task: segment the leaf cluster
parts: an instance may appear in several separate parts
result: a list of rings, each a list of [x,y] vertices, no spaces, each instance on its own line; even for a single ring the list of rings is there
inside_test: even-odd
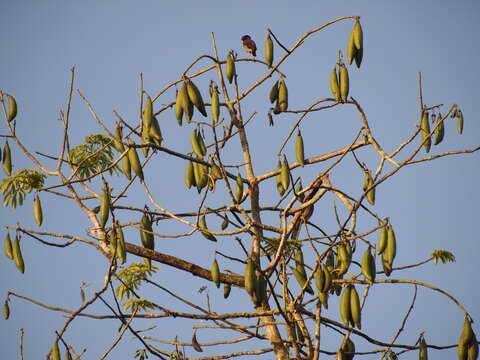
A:
[[[0,191],[4,197],[3,202],[4,206],[8,206],[9,202],[12,208],[15,209],[17,205],[22,206],[27,194],[31,192],[35,189],[39,189],[43,187],[46,176],[37,170],[32,168],[33,169],[23,169],[16,172],[13,176],[5,178],[0,186]]]

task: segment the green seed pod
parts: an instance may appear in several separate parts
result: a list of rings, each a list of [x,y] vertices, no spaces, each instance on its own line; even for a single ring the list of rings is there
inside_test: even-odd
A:
[[[223,178],[220,167],[214,163],[213,162],[211,168],[210,172],[212,179],[215,181],[219,180]]]
[[[376,274],[375,259],[372,254],[371,251],[371,247],[369,246],[367,250],[365,252],[362,257],[361,265],[361,269],[362,273],[367,281],[369,281],[372,285],[375,280]]]
[[[320,264],[317,269],[316,273],[315,274],[315,281],[317,289],[318,294],[322,293],[325,285],[325,273],[324,273],[322,265]]]
[[[231,84],[233,80],[233,77],[236,76],[235,59],[234,61],[233,53],[231,52],[228,53],[226,64],[226,75],[229,83]]]
[[[355,57],[357,49],[356,50],[354,38],[354,32],[352,28],[352,31],[350,33],[348,40],[347,53],[347,57],[348,63],[350,66],[352,62]]]
[[[307,278],[303,272],[298,268],[294,268],[293,270],[292,268],[292,274],[293,272],[295,278],[302,289],[304,287],[307,281]],[[312,289],[309,284],[308,284],[305,289],[306,292],[312,295],[314,294],[313,290]]]
[[[144,178],[142,167],[136,150],[134,147],[129,147],[128,153],[128,157],[131,167],[136,175],[137,176],[138,176],[143,182]]]
[[[373,206],[375,203],[375,187],[371,188],[374,184],[374,182],[371,176],[369,170],[365,171],[365,177],[364,184],[366,184],[365,186],[365,190],[366,189],[372,188],[367,192],[366,197],[368,202]]]
[[[279,87],[278,99],[279,107],[280,111],[286,111],[288,107],[288,91],[287,87],[283,78],[280,80]]]
[[[147,249],[154,250],[155,245],[153,232],[152,225],[151,221],[147,214],[142,215],[141,223],[141,227],[140,234],[142,245]],[[151,259],[147,258],[144,259],[150,270],[151,268]]]
[[[13,260],[14,259],[13,255],[13,251],[11,239],[10,235],[7,231],[7,234],[4,241],[4,250],[5,254],[8,258]]]
[[[392,267],[392,263],[389,262],[387,258],[386,251],[384,251],[381,255],[382,265],[384,272],[387,277],[389,277],[393,269]]]
[[[281,179],[281,183],[284,190],[286,190],[289,188],[290,182],[290,172],[289,165],[286,159],[285,158],[281,169],[281,175],[280,173]]]
[[[200,146],[203,156],[205,156],[207,152],[207,150],[203,137],[200,132],[199,130],[197,133],[198,142]]]
[[[342,102],[346,102],[348,100],[349,88],[349,78],[348,71],[345,65],[341,64],[340,66],[339,73],[340,96]]]
[[[343,321],[346,327],[351,321],[351,300],[350,302],[351,294],[351,288],[353,288],[349,285],[343,289],[342,294],[340,301],[340,314]]]
[[[338,277],[340,277],[344,275],[348,270],[350,263],[350,259],[345,246],[344,244],[340,244],[337,249],[338,253],[337,262],[337,266],[335,269]]]
[[[386,226],[385,226],[381,229],[379,237],[379,241],[377,249],[377,253],[380,254],[382,254],[386,248],[387,244],[387,230]]]
[[[120,261],[121,264],[125,264],[127,256],[125,243],[123,231],[122,227],[116,222],[116,235],[117,243],[116,252],[116,256]]]
[[[211,104],[212,122],[214,126],[218,123],[219,119],[220,108],[219,101],[219,95],[217,86],[215,86],[212,91],[211,102]]]
[[[396,240],[395,235],[393,229],[391,225],[387,225],[387,245],[385,250],[386,256],[387,261],[391,264],[393,264],[393,261],[396,255]]]
[[[223,220],[221,225],[221,229],[224,230],[228,227],[229,221],[227,216],[225,214],[224,220]]]
[[[238,173],[236,180],[236,199],[238,203],[241,203],[241,201],[243,197],[243,182],[240,173]]]
[[[419,347],[419,360],[428,360],[428,349],[425,341],[423,335],[420,340]]]
[[[272,104],[276,101],[278,100],[279,86],[279,81],[276,81],[272,87],[269,94],[269,99]]]
[[[106,224],[108,220],[110,212],[110,196],[108,188],[105,183],[103,186],[103,194],[101,198],[100,211],[100,226],[103,228]]]
[[[215,284],[217,288],[219,288],[221,283],[220,276],[220,272],[218,263],[216,259],[217,258],[215,258],[211,266],[211,273],[212,279]]]
[[[462,134],[463,130],[463,128],[464,120],[462,111],[459,108],[457,111],[457,130],[458,134]]]
[[[281,171],[276,175],[276,182],[277,190],[281,196],[283,195],[286,190],[283,186],[282,181],[282,171],[283,167],[280,161],[279,161],[276,169]]]
[[[439,112],[437,119],[438,124],[435,128],[434,132],[435,136],[434,141],[434,145],[437,145],[443,140],[444,136],[444,122],[440,113]]]
[[[122,157],[122,169],[124,173],[128,180],[130,180],[132,179],[131,172],[131,166],[129,158],[128,153]]]
[[[354,286],[352,284],[350,294],[350,298],[351,324],[359,329],[361,329],[361,310],[359,297],[357,292]]]
[[[125,150],[124,146],[122,142],[122,127],[118,122],[115,127],[115,131],[114,140],[113,144],[115,148],[118,152],[123,153]]]
[[[207,239],[211,241],[217,242],[217,240],[215,236],[209,232],[201,231],[202,235]],[[203,215],[200,219],[199,223],[199,227],[208,230],[208,227],[207,227],[205,215]]]
[[[177,100],[179,108],[181,107],[188,123],[190,123],[192,119],[193,115],[194,109],[193,105],[189,99],[187,88],[186,84],[184,83],[182,87],[180,89],[178,94],[177,95]],[[182,124],[181,119],[181,117],[179,121],[177,115],[177,121],[181,127]],[[179,116],[180,109],[178,109],[178,114]]]
[[[467,359],[470,360],[477,360],[478,358],[478,350],[479,352],[478,346],[478,342],[474,333],[473,338],[473,339],[471,342],[468,346],[467,355]]]
[[[192,337],[192,345],[194,349],[198,352],[203,352],[203,350],[198,342],[196,336],[196,334],[195,331]]]
[[[181,91],[177,91],[176,95],[175,108],[175,115],[179,126],[182,126],[182,120],[184,112],[183,103],[183,101]]]
[[[207,117],[207,114],[203,100],[203,99],[199,90],[195,84],[194,85],[193,81],[190,80],[186,82],[187,88],[188,97],[190,101],[200,112],[204,117]]]
[[[11,155],[11,151],[9,146],[8,141],[6,141],[3,152],[3,168],[5,173],[9,176],[11,176],[12,172],[12,166]]]
[[[149,130],[149,136],[151,140],[155,145],[160,146],[163,140],[163,138],[157,118],[153,115],[152,123]]]
[[[199,192],[207,185],[208,181],[208,169],[206,165],[195,162],[194,162],[193,166],[194,172],[195,183],[197,187],[198,192]]]
[[[256,279],[254,265],[250,258],[249,260],[248,258],[247,264],[245,270],[244,281],[245,289],[250,296],[253,296],[255,292],[255,287]]]
[[[184,178],[186,186],[190,189],[191,187],[196,185],[194,171],[194,166],[192,162],[190,161],[189,161],[186,169]]]
[[[272,66],[274,55],[273,41],[272,40],[269,34],[266,40],[265,45],[265,60],[269,68],[273,67]]]
[[[431,138],[429,137],[430,133],[429,117],[428,112],[424,111],[423,111],[421,119],[421,123],[420,125],[422,136],[423,144],[424,148],[427,153],[430,151],[431,143]]]
[[[299,130],[298,133],[296,140],[295,147],[295,151],[296,159],[301,165],[303,167],[305,163],[304,154],[304,145],[303,138]]]
[[[151,98],[147,95],[144,111],[143,109],[143,126],[147,133],[149,132],[151,125],[152,127],[153,115],[153,107]]]
[[[352,28],[354,42],[355,46],[356,49],[359,50],[363,48],[363,31],[359,20],[358,17],[355,21],[355,23],[353,29]]]
[[[9,104],[9,110],[7,118],[8,123],[9,122],[11,121],[16,117],[17,113],[17,105],[16,101],[14,97],[10,95],[7,95],[8,100]]]
[[[319,298],[319,299],[322,305],[325,309],[328,309],[328,300],[329,296],[327,292],[321,292],[318,294]]]
[[[357,68],[361,68],[360,67],[363,57],[363,46],[361,49],[357,50],[356,49],[355,56],[355,62],[357,66]]]
[[[324,266],[326,267],[323,267],[323,272],[325,281],[324,282],[324,286],[322,290],[323,293],[327,293],[330,289],[332,284],[332,275],[330,270],[328,266]]]
[[[264,275],[263,274],[259,274],[258,278],[256,279],[255,286],[255,297],[256,301],[255,302],[256,306],[261,306],[264,301],[267,297],[266,289],[267,287],[267,281]]]
[[[194,153],[201,159],[203,159],[204,155],[199,141],[199,135],[197,134],[197,130],[194,130],[191,135],[190,140]]]
[[[33,203],[34,211],[34,219],[37,225],[40,227],[43,221],[43,215],[41,203],[38,195],[37,195],[34,200],[34,205]]]
[[[336,67],[335,65],[330,76],[330,87],[332,95],[337,101],[340,101],[341,100],[340,96],[340,92],[338,78]]]
[[[13,246],[13,250],[12,252],[14,261],[16,266],[21,273],[24,273],[25,269],[25,266],[20,246],[20,239],[17,235],[16,237]]]
[[[61,360],[61,357],[58,343],[56,340],[52,346],[50,354],[50,359],[53,360]]]
[[[3,308],[3,316],[4,320],[8,320],[10,313],[10,311],[9,306],[7,301],[5,301]]]
[[[229,283],[224,283],[224,297],[226,300],[229,296],[231,291],[231,284]]]

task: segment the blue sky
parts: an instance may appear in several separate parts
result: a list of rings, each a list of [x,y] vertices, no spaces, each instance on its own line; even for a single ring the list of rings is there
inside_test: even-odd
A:
[[[419,121],[417,72],[423,73],[424,102],[429,105],[458,103],[465,117],[464,135],[457,135],[452,121],[447,124],[445,142],[431,149],[431,154],[477,147],[480,131],[475,98],[480,80],[478,43],[480,6],[479,2],[424,1],[420,2],[350,1],[321,2],[309,1],[293,6],[291,1],[198,2],[122,1],[49,1],[2,2],[0,6],[0,41],[3,50],[0,62],[0,89],[14,95],[19,103],[17,134],[33,151],[56,155],[61,134],[59,111],[65,107],[71,68],[76,67],[75,87],[85,95],[108,126],[114,126],[113,108],[132,124],[138,120],[139,74],[143,74],[145,90],[152,96],[178,77],[191,62],[202,54],[212,54],[210,33],[214,32],[221,58],[232,48],[242,56],[240,36],[249,33],[256,42],[261,56],[267,27],[284,43],[289,47],[305,32],[337,17],[361,15],[366,49],[361,69],[350,67],[350,94],[363,106],[377,139],[388,152],[410,135]],[[415,263],[428,257],[434,249],[446,249],[455,253],[457,263],[435,266],[431,263],[418,270],[400,272],[395,278],[415,279],[443,288],[461,302],[476,321],[479,317],[480,292],[477,287],[477,255],[480,249],[475,223],[477,219],[479,157],[477,153],[450,157],[405,168],[378,188],[375,209],[381,217],[391,217],[399,243],[396,265]],[[80,305],[79,284],[87,281],[89,294],[100,287],[106,268],[105,259],[86,245],[77,245],[67,249],[51,248],[28,240],[23,243],[27,272],[22,276],[4,256],[0,261],[0,295],[11,290],[50,304],[75,309]],[[287,74],[290,107],[299,109],[330,95],[328,79],[340,47],[344,51],[353,21],[343,21],[313,36],[280,69]],[[10,320],[0,322],[0,345],[5,358],[17,358],[19,329],[25,329],[25,359],[46,355],[57,331],[66,320],[60,315],[15,298],[10,304],[12,314]],[[416,305],[399,342],[413,343],[421,331],[425,331],[427,342],[441,346],[457,343],[464,317],[451,301],[425,288],[419,288]],[[297,117],[279,116],[273,129],[267,126],[267,97],[272,80],[244,101],[246,114],[258,112],[247,131],[255,154],[254,167],[257,174],[273,169],[281,141]],[[310,115],[302,127],[307,156],[319,155],[350,144],[361,124],[352,107],[344,106]],[[364,330],[385,341],[392,338],[413,296],[412,286],[375,285],[364,312]],[[186,191],[183,182],[184,164],[161,153],[146,173],[161,204],[175,211],[184,211],[201,200],[194,191]],[[206,285],[218,311],[252,310],[243,292],[235,288],[230,302],[224,302],[219,291],[210,283],[186,274],[178,274],[162,264],[156,280],[205,306],[205,293],[199,295],[196,289]],[[86,359],[98,358],[116,336],[117,322],[79,319],[66,335],[77,349],[88,348]],[[41,196],[46,212],[42,229],[85,236],[89,221],[73,204],[46,194]],[[207,244],[196,234],[194,239],[175,241],[160,239],[156,248],[168,254],[179,254],[208,269],[215,250],[240,255],[232,241],[225,239],[217,245]],[[102,132],[77,94],[72,103],[71,143],[78,145],[86,135]],[[166,146],[181,152],[190,151],[189,138],[192,127],[178,127],[171,111],[159,116]],[[350,160],[331,177],[335,185],[359,196],[363,174]],[[0,208],[0,226],[17,224],[36,229],[32,216],[32,195],[20,209]],[[192,322],[159,322],[152,336],[191,340]],[[240,89],[245,89],[266,72],[257,64],[238,64]],[[130,359],[138,345],[128,336],[111,358]],[[333,211],[333,196],[315,210],[319,224]],[[146,287],[144,295],[171,307],[178,306],[157,290]],[[370,150],[357,153],[370,169],[378,166],[379,157]],[[33,167],[31,162],[21,155],[14,145],[14,170]],[[128,199],[138,207],[147,202],[138,183]],[[268,205],[278,199],[276,192],[267,186],[261,201]],[[300,169],[296,174],[309,181],[322,167]],[[241,161],[237,140],[227,157],[232,163]],[[437,359],[451,359],[456,350],[429,352]],[[157,101],[155,108],[175,100],[171,89]],[[195,81],[205,93],[213,72]],[[326,315],[339,320],[335,299]],[[220,264],[240,273],[242,268],[222,260]],[[335,350],[339,341],[326,338],[328,350]],[[91,311],[100,315],[109,311],[100,304]],[[200,338],[214,339],[213,332],[198,333]],[[138,243],[136,230],[131,232],[129,242]],[[412,360],[418,354],[411,352],[401,357]],[[211,63],[204,61],[194,67],[196,71]],[[221,195],[213,197],[213,204],[222,204]],[[127,214],[122,212],[122,222],[133,221]],[[164,231],[172,234],[179,229],[173,226]],[[293,157],[291,143],[285,152]],[[138,329],[153,324],[139,322]],[[478,320],[473,329],[480,336]],[[113,185],[124,179],[112,178]],[[2,124],[0,134],[6,134]]]

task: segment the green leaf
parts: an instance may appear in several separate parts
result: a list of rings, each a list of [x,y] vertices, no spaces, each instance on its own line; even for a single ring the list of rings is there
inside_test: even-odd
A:
[[[455,256],[451,252],[444,250],[442,250],[438,249],[440,250],[435,250],[432,254],[433,259],[435,264],[437,264],[439,259],[441,260],[443,264],[447,263],[448,262],[455,262]]]
[[[133,292],[137,290],[143,280],[153,275],[159,267],[155,265],[152,265],[151,269],[144,263],[133,263],[126,268],[118,271],[117,275],[120,281],[120,285],[115,289],[115,294],[122,302],[124,298],[128,299],[132,296]]]
[[[142,298],[138,299],[131,299],[127,301],[123,304],[123,306],[125,310],[129,310],[129,308],[131,312],[135,311],[139,312],[140,311],[144,311],[150,314],[151,314],[153,309],[154,310],[157,306],[149,300]]]
[[[69,155],[69,159],[76,177],[80,179],[89,177],[91,175],[110,167],[114,159],[114,141],[107,136],[102,134],[94,134],[86,137],[83,144],[77,146],[70,150]],[[109,174],[120,174],[120,167],[117,165],[109,169]]]
[[[16,172],[10,177],[4,178],[0,187],[0,192],[3,196],[3,203],[5,207],[9,205],[15,209],[18,203],[19,206],[23,205],[27,193],[29,193],[36,189],[39,189],[43,187],[46,176],[35,169],[24,169]]]

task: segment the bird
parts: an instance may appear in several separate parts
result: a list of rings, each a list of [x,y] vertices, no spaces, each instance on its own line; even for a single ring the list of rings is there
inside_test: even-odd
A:
[[[255,43],[251,38],[249,35],[243,35],[241,39],[243,42],[243,48],[247,53],[251,53],[255,58],[256,56],[256,52],[257,48]]]

